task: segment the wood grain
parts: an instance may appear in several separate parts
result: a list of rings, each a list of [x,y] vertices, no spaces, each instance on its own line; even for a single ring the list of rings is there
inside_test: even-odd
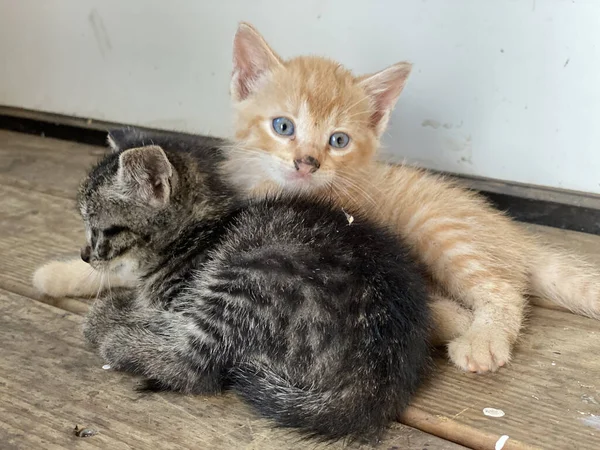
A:
[[[172,393],[156,394],[141,394],[134,391],[135,380],[124,374],[102,369],[103,362],[85,347],[80,329],[81,317],[5,291],[0,291],[0,359],[0,444],[2,448],[31,449],[35,448],[176,449],[309,449],[370,448],[366,446],[336,444],[324,446],[300,440],[295,432],[272,429],[270,422],[259,418],[232,394],[212,397],[186,396]],[[418,450],[424,449],[458,450],[462,447],[400,424],[394,424],[378,448]],[[72,429],[77,425],[99,431],[96,436],[83,439],[75,436]]]
[[[34,136],[8,131],[0,130],[0,184],[23,188],[67,198],[74,198],[79,184],[88,169],[105,153],[105,148]]]
[[[51,259],[78,257],[78,250],[84,238],[83,225],[75,210],[74,201],[22,188],[7,186],[0,183],[0,255],[0,287],[28,296],[41,299],[40,295],[31,287],[31,279],[34,269]],[[66,300],[44,299],[51,302],[73,303]]]
[[[454,421],[493,436],[507,435],[521,443],[545,449],[582,449],[597,450],[600,446],[600,422],[596,420],[600,414],[600,322],[566,313],[535,307],[532,312],[529,324],[515,350],[513,364],[495,374],[481,375],[463,373],[439,360],[436,374],[412,403],[415,407],[427,413]],[[486,417],[482,410],[488,407],[497,408],[505,412],[505,416],[500,418]],[[415,421],[408,421],[411,425],[431,431],[419,426]],[[470,446],[484,448],[474,445],[471,441]]]

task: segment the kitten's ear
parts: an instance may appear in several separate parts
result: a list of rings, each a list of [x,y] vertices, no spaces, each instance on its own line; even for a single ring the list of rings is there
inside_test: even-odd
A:
[[[385,129],[389,120],[390,115],[405,85],[412,68],[412,64],[407,62],[400,62],[381,71],[371,75],[364,76],[359,78],[359,85],[364,88],[371,99],[375,110],[371,117],[371,122],[377,133],[381,135]]]
[[[125,195],[134,196],[141,201],[157,207],[166,205],[170,201],[171,189],[170,181],[173,175],[173,169],[163,150],[158,146],[147,146],[124,151],[119,157],[119,168],[117,174],[117,183]]]
[[[283,65],[283,63],[281,59],[269,46],[257,30],[247,23],[240,23],[234,39],[233,50],[233,70],[231,84],[231,93],[235,101],[241,101],[245,99],[253,92],[261,78],[274,69]]]

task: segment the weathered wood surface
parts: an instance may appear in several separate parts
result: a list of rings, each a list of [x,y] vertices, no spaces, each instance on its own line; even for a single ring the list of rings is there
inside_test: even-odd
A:
[[[596,450],[600,448],[600,322],[570,314],[536,307],[532,312],[529,324],[514,352],[514,360],[508,367],[494,374],[480,375],[462,373],[438,359],[438,371],[412,404],[422,411],[448,419],[495,436],[506,435],[528,445],[545,449],[583,449]],[[483,409],[489,407],[503,410],[505,416],[500,418],[488,417],[483,414]],[[408,421],[413,426],[420,427],[415,421]]]
[[[414,405],[403,420],[410,425],[475,448],[493,449],[497,438],[503,434],[510,435],[504,450],[529,448],[558,449],[600,449],[600,386],[600,322],[549,309],[534,308],[527,328],[515,352],[514,362],[500,373],[480,376],[461,373],[439,358],[437,371],[428,385],[415,400]],[[76,256],[84,233],[73,203],[76,188],[87,167],[103,152],[98,148],[0,131],[0,166],[6,168],[0,171],[0,287],[39,299],[31,287],[30,278],[34,269],[50,257]],[[530,225],[531,229],[550,242],[579,252],[600,266],[600,237]],[[60,338],[87,356],[85,367],[77,366],[82,373],[69,381],[77,390],[92,370],[99,371],[99,376],[111,376],[111,388],[122,389],[119,399],[137,398],[129,389],[132,383],[129,377],[100,370],[101,363],[83,350],[81,336],[73,327],[72,338]],[[41,334],[49,326],[32,312],[30,318],[22,311],[25,334],[37,326]],[[219,400],[231,410],[232,417],[253,417],[239,402],[227,397]],[[54,304],[83,313],[86,305],[75,300],[57,300]],[[18,373],[28,371],[35,375],[33,367],[44,365],[31,359],[30,363],[21,362],[10,370]],[[48,366],[41,379],[69,380],[65,373]],[[486,417],[481,410],[486,407],[500,408],[507,414],[501,418]],[[188,408],[188,399],[174,395],[161,396],[177,406]],[[69,315],[48,322],[58,324],[77,322],[78,318]],[[148,410],[141,412],[133,407],[122,416],[138,415],[148,421]],[[37,413],[21,412],[22,420],[32,425]],[[279,434],[268,434],[283,449],[289,445]],[[131,433],[136,439],[147,428],[138,423]],[[63,173],[59,167],[69,160],[69,170]],[[20,387],[23,391],[34,383],[32,378]],[[169,445],[180,445],[174,436],[169,436]],[[27,158],[29,140],[35,157]],[[10,306],[3,315],[15,316]],[[229,420],[222,412],[217,422]],[[21,301],[21,297],[11,296],[8,301]],[[411,448],[403,442],[391,446]],[[23,347],[22,352],[32,354],[30,347]],[[252,445],[240,439],[236,445]],[[186,416],[179,411],[174,417]],[[201,419],[196,426],[204,427]],[[60,446],[71,446],[63,441]]]
[[[325,446],[299,440],[299,435],[291,431],[273,429],[270,422],[259,418],[232,394],[212,397],[186,396],[171,393],[157,394],[141,394],[133,390],[135,380],[127,375],[102,368],[103,362],[85,347],[80,330],[82,317],[0,289],[0,448],[33,449],[68,448],[135,449],[268,449],[367,448],[357,445],[344,447],[341,443]],[[423,449],[458,450],[462,447],[400,424],[394,424],[378,448],[417,450]],[[84,439],[75,436],[73,430],[76,425],[95,429],[99,434]]]
[[[92,164],[105,152],[104,148],[71,142],[45,138],[19,133],[0,130],[0,184],[19,187],[68,198],[74,198],[80,181]]]

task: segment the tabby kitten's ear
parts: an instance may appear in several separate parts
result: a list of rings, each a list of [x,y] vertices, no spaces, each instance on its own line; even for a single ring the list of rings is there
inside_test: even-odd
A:
[[[135,196],[138,200],[156,207],[164,206],[169,202],[171,191],[170,181],[173,175],[173,169],[164,152],[159,146],[147,146],[124,151],[119,157],[119,168],[117,174],[117,183],[125,196]]]
[[[248,97],[257,87],[262,78],[274,69],[283,65],[282,59],[272,50],[257,30],[247,23],[240,23],[234,39],[233,52],[233,70],[231,84],[231,93],[235,101],[242,101]]]
[[[374,110],[371,116],[371,123],[379,136],[384,132],[389,120],[390,115],[405,85],[412,68],[412,64],[407,62],[400,62],[381,71],[371,75],[367,75],[359,78],[359,85],[364,88],[368,96],[371,98]]]

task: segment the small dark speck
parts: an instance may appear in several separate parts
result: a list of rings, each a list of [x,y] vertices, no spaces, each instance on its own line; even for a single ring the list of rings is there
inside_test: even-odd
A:
[[[565,62],[563,66],[564,67],[565,67],[569,64],[570,60],[570,58],[568,58]]]
[[[211,72],[211,76],[215,76],[215,72]]]
[[[501,48],[500,51],[502,53],[504,53],[504,49]]]
[[[321,19],[321,15],[319,15],[321,14],[317,15],[317,19]]]
[[[528,107],[526,104],[524,109],[527,110],[528,108]]]

